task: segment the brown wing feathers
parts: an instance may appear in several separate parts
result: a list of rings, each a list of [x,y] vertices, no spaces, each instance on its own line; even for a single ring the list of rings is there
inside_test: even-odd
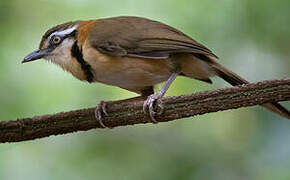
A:
[[[131,56],[155,59],[153,58],[160,59],[168,58],[170,55],[178,53],[194,53],[212,56],[218,58],[209,49],[195,41],[176,29],[156,21],[154,21],[142,18],[133,17],[120,17],[116,18],[96,20],[99,21],[95,27],[91,37],[93,37],[90,42],[92,46],[104,53],[114,56]],[[120,29],[127,29],[124,31],[120,31]],[[130,21],[127,19],[130,18]]]

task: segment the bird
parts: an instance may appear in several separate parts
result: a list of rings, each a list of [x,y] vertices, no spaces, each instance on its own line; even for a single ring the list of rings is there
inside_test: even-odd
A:
[[[121,16],[100,19],[71,21],[53,27],[46,31],[40,42],[39,48],[28,55],[23,59],[22,63],[26,63],[39,59],[44,59],[58,65],[78,79],[84,81],[91,83],[97,82],[113,86],[116,86],[141,95],[140,97],[144,99],[143,110],[148,116],[152,123],[157,123],[156,116],[165,109],[161,99],[177,76],[184,76],[212,84],[211,78],[217,76],[234,86],[250,83],[245,79],[223,66],[218,61],[218,57],[209,49],[189,36],[177,29],[161,22],[141,17],[129,16]],[[290,113],[287,109],[277,102],[262,104],[263,107],[290,120]],[[104,116],[108,115],[106,102],[102,101],[96,106],[95,116],[99,123],[103,128],[107,127],[102,120]],[[159,91],[154,94],[154,85],[165,82]]]

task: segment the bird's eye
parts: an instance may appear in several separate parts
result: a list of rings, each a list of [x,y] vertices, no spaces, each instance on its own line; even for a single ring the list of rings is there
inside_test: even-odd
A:
[[[61,41],[61,37],[59,36],[53,36],[52,38],[52,42],[55,44],[59,44]]]

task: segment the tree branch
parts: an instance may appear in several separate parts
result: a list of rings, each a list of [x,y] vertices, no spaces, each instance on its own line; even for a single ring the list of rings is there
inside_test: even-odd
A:
[[[201,92],[193,94],[173,97],[167,97],[162,99],[165,106],[165,112],[157,117],[158,122],[165,122],[186,117],[230,109],[258,105],[271,102],[286,101],[290,100],[290,78],[287,79],[266,81],[250,84],[223,89]],[[95,128],[101,128],[94,116],[94,112],[95,108],[91,108],[59,113],[52,115],[46,115],[7,121],[0,121],[0,142],[16,142],[46,137],[52,135],[57,135],[79,131],[83,131]],[[109,102],[107,108],[109,116],[104,117],[103,122],[109,127],[113,127],[137,124],[146,123],[150,122],[148,116],[143,113],[142,108],[144,99],[135,99],[112,102]]]

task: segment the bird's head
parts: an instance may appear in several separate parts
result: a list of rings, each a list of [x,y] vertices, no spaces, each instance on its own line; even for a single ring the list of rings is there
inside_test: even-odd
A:
[[[68,59],[71,55],[71,49],[76,40],[77,36],[77,31],[79,24],[78,20],[75,22],[69,22],[50,28],[42,37],[42,39],[39,46],[39,49],[34,51],[28,55],[23,59],[22,63],[30,62],[39,59],[43,58],[44,59],[49,60],[57,64],[61,64]]]

